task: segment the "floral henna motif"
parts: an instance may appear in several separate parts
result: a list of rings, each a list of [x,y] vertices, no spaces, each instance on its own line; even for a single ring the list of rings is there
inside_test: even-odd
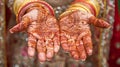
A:
[[[41,62],[45,62],[47,60],[53,59],[51,58],[53,57],[55,53],[57,53],[60,47],[59,36],[59,28],[56,18],[48,13],[43,7],[33,7],[33,8],[27,11],[27,12],[22,18],[21,22],[17,24],[17,25],[10,29],[10,32],[13,33],[18,32],[23,30],[27,30],[28,36],[29,34],[28,41],[28,52],[29,56],[34,56],[35,52],[35,49],[37,49],[38,53],[38,57],[40,61]]]
[[[62,48],[66,51],[69,51],[72,57],[77,60],[82,59],[80,60],[85,60],[87,57],[87,55],[91,55],[92,53],[92,48],[93,48],[92,46],[91,33],[90,29],[89,24],[93,24],[94,25],[102,28],[106,28],[110,26],[108,23],[100,19],[98,19],[91,14],[83,11],[75,11],[65,16],[61,17],[60,18],[60,27],[61,37],[60,35],[61,39],[61,44]]]

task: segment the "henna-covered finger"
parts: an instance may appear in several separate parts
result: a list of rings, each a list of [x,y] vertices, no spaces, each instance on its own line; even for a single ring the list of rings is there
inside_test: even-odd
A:
[[[54,52],[57,53],[59,51],[60,47],[60,39],[58,34],[56,34],[53,39],[54,45]]]
[[[45,44],[43,39],[39,40],[38,39],[37,45],[38,57],[40,62],[45,62],[46,60],[46,49]]]
[[[92,45],[91,35],[89,34],[83,37],[83,43],[86,50],[86,52],[88,55],[92,55],[93,48],[92,50],[93,46]]]
[[[29,24],[30,21],[29,16],[28,18],[27,16],[23,18],[22,21],[9,30],[11,34],[12,33],[13,33],[21,31],[25,29],[26,29]]]
[[[77,50],[72,51],[70,52],[71,54],[74,59],[79,60],[79,54]]]
[[[89,19],[88,23],[92,24],[98,27],[105,28],[111,27],[109,26],[111,25],[107,22],[101,19],[96,18],[95,16],[91,16]]]
[[[42,38],[43,34],[42,33],[39,29],[36,29],[41,25],[37,23],[39,22],[34,21],[30,23],[32,24],[30,25],[29,26],[27,30],[27,32],[31,34],[38,39],[38,40]]]
[[[68,44],[70,48],[68,49],[71,51],[77,50],[76,46],[75,41],[74,39],[68,39]]]
[[[79,60],[79,55],[76,44],[75,45],[75,40],[76,39],[72,38],[72,35],[69,40],[68,38],[68,43],[70,52],[73,58],[77,60]]]
[[[52,39],[48,38],[47,38],[45,43],[46,45],[46,50],[47,48],[46,55],[47,59],[52,59],[52,58],[54,54],[54,50],[53,43]]]
[[[83,61],[85,61],[86,57],[85,49],[83,43],[83,41],[81,40],[77,40],[76,42],[78,53],[79,51],[79,59]]]
[[[67,37],[63,36],[61,36],[61,44],[62,48],[66,51],[69,51],[69,47],[67,39]]]
[[[37,42],[37,39],[35,37],[30,34],[29,33],[28,42],[28,55],[32,57],[35,55],[35,50]]]

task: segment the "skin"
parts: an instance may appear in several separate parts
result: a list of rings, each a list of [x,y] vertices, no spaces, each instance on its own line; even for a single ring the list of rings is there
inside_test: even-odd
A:
[[[61,37],[60,35],[61,41],[61,45],[64,50],[70,53],[70,54],[74,59],[78,60],[82,60],[84,61],[87,57],[87,56],[92,54],[93,50],[91,49],[93,49],[91,37],[91,33],[89,25],[92,24],[95,26],[102,28],[107,28],[111,26],[106,22],[104,20],[98,19],[94,16],[91,14],[90,13],[78,10],[73,12],[72,12],[64,16],[60,17],[59,21],[60,23],[60,29]]]
[[[59,50],[60,46],[59,42],[60,44],[59,33],[59,28],[58,23],[55,17],[51,15],[46,11],[44,7],[33,7],[28,10],[27,11],[27,12],[22,18],[21,22],[17,24],[17,25],[10,29],[10,32],[13,33],[22,31],[26,30],[26,31],[28,35],[28,55],[32,57],[35,55],[35,52],[37,48],[38,56],[39,60],[41,63],[46,61],[47,60],[51,60],[55,53],[57,53]]]
[[[78,60],[82,60],[84,61],[87,57],[87,56],[92,54],[92,50],[93,46],[92,47],[91,33],[89,25],[92,24],[95,26],[102,28],[106,28],[111,26],[106,22],[104,20],[98,19],[91,14],[87,12],[79,11],[75,11],[68,14],[64,16],[60,17],[59,21],[59,25],[55,17],[51,15],[46,11],[44,7],[33,7],[29,9],[28,9],[26,13],[22,18],[21,22],[17,24],[17,25],[10,29],[11,34],[12,33],[19,32],[25,30],[27,30],[26,31],[28,35],[28,54],[29,56],[33,56],[35,55],[35,51],[37,48],[38,56],[38,57],[41,63],[46,61],[47,60],[51,60],[54,55],[54,54],[58,52],[60,47],[60,42],[61,44],[61,45],[64,50],[69,52],[74,59]]]

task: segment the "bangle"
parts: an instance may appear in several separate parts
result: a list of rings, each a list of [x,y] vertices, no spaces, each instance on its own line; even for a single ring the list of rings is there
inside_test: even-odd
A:
[[[54,11],[53,8],[47,3],[45,1],[41,1],[41,0],[22,0],[22,2],[20,2],[21,4],[17,4],[18,2],[21,1],[21,0],[16,0],[16,2],[14,3],[14,11],[16,15],[17,22],[19,23],[22,18],[22,17],[25,13],[30,7],[37,7],[37,6],[42,6],[42,7],[45,7],[46,11],[48,11],[50,14],[54,16]],[[23,2],[23,3],[22,2]]]
[[[71,4],[79,3],[84,5],[88,7],[91,11],[91,12],[96,13],[93,15],[98,16],[100,9],[100,8],[99,4],[97,0],[76,0]],[[93,11],[92,12],[92,10],[93,10]]]
[[[91,13],[91,12],[86,6],[76,3],[77,4],[72,4],[65,12],[60,15],[60,18],[64,16],[69,14],[70,13],[74,11],[78,11],[76,10],[87,12]]]
[[[87,8],[87,6],[77,3],[72,5],[71,4],[70,8],[67,9],[73,9],[71,8],[79,10],[83,9],[88,12],[91,13],[92,13],[90,9]]]

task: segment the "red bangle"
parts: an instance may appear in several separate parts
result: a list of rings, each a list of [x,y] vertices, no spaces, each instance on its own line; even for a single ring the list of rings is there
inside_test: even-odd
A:
[[[34,1],[36,2],[32,2],[28,3],[21,8],[18,14],[17,20],[18,24],[21,20],[23,15],[25,14],[26,10],[30,8],[30,7],[34,7],[33,3],[34,4],[39,4],[43,5],[48,8],[48,9],[50,13],[50,14],[54,16],[54,11],[52,7],[47,3],[43,1]]]

